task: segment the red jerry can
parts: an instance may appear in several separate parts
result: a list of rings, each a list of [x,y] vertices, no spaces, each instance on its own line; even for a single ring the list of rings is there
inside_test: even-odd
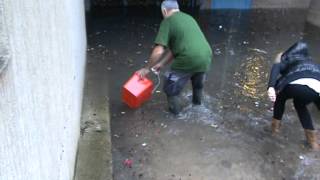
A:
[[[122,100],[131,108],[137,108],[141,106],[145,101],[149,100],[152,94],[153,88],[153,82],[147,78],[142,78],[136,73],[134,73],[127,82],[123,85],[122,92]]]

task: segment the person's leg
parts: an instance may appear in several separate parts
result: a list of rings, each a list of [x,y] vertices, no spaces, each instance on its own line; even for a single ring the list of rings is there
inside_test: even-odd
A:
[[[303,128],[305,129],[314,130],[314,128],[310,114],[307,108],[307,104],[311,103],[307,101],[295,98],[294,97],[293,103],[294,101],[294,106],[296,110],[300,121]]]
[[[285,89],[278,94],[277,93],[275,104],[274,102],[274,107],[273,118],[278,120],[282,120],[283,114],[284,113],[286,100],[289,99],[288,92],[290,91],[290,87],[286,87]]]
[[[164,85],[163,89],[167,96],[168,105],[169,109],[170,112],[176,115],[179,114],[182,109],[182,108],[179,101],[179,95],[183,88],[186,84],[188,81],[190,77],[190,74],[186,73],[179,72],[173,71],[169,71],[165,76]]]
[[[307,86],[301,85],[296,85],[293,90],[294,92],[293,98],[294,106],[296,110],[300,121],[304,129],[314,130],[314,125],[313,127],[312,119],[309,112],[307,108],[307,105],[317,100],[318,98],[318,96],[316,92]]]
[[[274,104],[274,109],[272,123],[271,122],[272,134],[273,136],[277,134],[280,130],[282,117],[285,109],[285,106],[286,100],[290,98],[291,96],[291,89],[290,85],[285,88],[278,94],[277,95],[276,100]]]
[[[317,98],[316,99],[314,102],[314,103],[319,111],[320,109],[320,96]]]
[[[198,105],[200,105],[202,101],[203,94],[203,90],[205,78],[205,73],[201,72],[193,74],[191,78],[193,91],[193,96],[192,100],[193,104]]]
[[[296,110],[300,121],[304,129],[307,141],[313,150],[320,150],[320,147],[318,143],[317,136],[316,132],[314,128],[310,114],[307,108],[307,104],[308,104],[312,101],[307,101],[308,97],[305,98],[307,99],[294,99],[294,106]],[[306,96],[308,96],[307,94],[306,92]]]
[[[272,132],[272,136],[274,136],[278,133],[279,133],[281,125],[281,122],[285,107],[286,97],[285,99],[285,94],[282,93],[282,94],[277,95],[276,100],[274,104],[274,113],[271,125]]]
[[[304,129],[307,141],[313,150],[320,150],[320,147],[317,141],[317,137],[316,132],[314,128],[310,114],[307,108],[307,104],[308,104],[312,101],[308,101],[305,99],[294,99],[294,106],[296,110],[300,121]]]
[[[320,150],[320,147],[317,141],[316,131],[315,131],[310,114],[307,108],[307,105],[314,101],[318,99],[318,94],[313,90],[306,86],[305,86],[300,85],[296,86],[294,90],[295,94],[293,98],[294,98],[294,106],[297,112],[300,121],[305,131],[305,135],[308,142],[313,150]]]

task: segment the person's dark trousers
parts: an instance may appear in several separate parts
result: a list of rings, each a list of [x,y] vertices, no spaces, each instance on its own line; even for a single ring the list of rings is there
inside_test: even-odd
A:
[[[189,73],[170,70],[172,71],[167,72],[165,76],[164,85],[163,89],[167,96],[169,111],[173,113],[174,114],[179,114],[182,109],[181,105],[179,101],[180,98],[178,97],[182,90],[190,79],[192,83],[193,92],[193,96],[192,100],[194,104],[199,105],[201,104],[204,83],[205,77],[205,73],[203,72]]]
[[[193,89],[193,96],[192,100],[193,104],[197,105],[201,105],[203,96],[203,90],[205,77],[205,73],[196,73],[191,76],[192,87]]]
[[[314,130],[314,128],[310,114],[307,108],[307,105],[313,102],[317,105],[318,109],[320,106],[320,99],[319,94],[312,89],[307,86],[303,85],[288,84],[277,96],[276,99],[274,106],[274,114],[273,118],[280,120],[281,120],[285,109],[285,104],[287,99],[293,99],[294,106],[296,110],[301,123],[304,129],[313,130]]]

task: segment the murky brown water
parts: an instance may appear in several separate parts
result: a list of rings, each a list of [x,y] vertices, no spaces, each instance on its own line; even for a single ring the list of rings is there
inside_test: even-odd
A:
[[[150,101],[137,110],[130,109],[121,102],[120,96],[121,86],[133,72],[142,67],[150,52],[152,44],[161,20],[161,15],[151,10],[148,15],[141,12],[137,14],[128,13],[124,15],[94,18],[90,23],[88,55],[89,54],[88,66],[98,66],[106,71],[101,77],[104,82],[109,84],[108,97],[111,109],[114,180],[143,179],[149,180],[186,179],[196,180],[231,179],[320,179],[320,154],[310,152],[305,148],[303,132],[295,113],[292,109],[292,104],[288,102],[282,131],[278,137],[270,137],[270,121],[272,116],[271,103],[267,100],[266,91],[268,76],[272,61],[276,53],[283,50],[299,39],[304,38],[310,43],[312,56],[319,60],[320,29],[305,22],[307,12],[303,10],[253,10],[251,11],[214,11],[204,12],[195,15],[210,43],[214,52],[212,68],[208,75],[206,84],[204,105],[199,107],[191,107],[190,102],[191,89],[189,85],[182,94],[182,99],[185,105],[183,118],[174,118],[167,111],[164,93],[156,93]],[[133,164],[130,169],[122,164],[125,159],[133,160]],[[314,113],[314,120],[318,123],[318,112],[311,108]]]

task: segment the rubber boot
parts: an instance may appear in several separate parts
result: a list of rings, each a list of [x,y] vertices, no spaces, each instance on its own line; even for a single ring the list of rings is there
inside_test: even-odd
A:
[[[169,111],[175,115],[178,115],[181,111],[182,110],[181,105],[180,105],[178,96],[168,96],[167,99],[168,101]]]
[[[192,101],[194,105],[201,105],[202,99],[203,90],[201,89],[193,89],[193,97]]]
[[[272,128],[272,136],[274,136],[280,132],[281,122],[280,120],[274,118],[273,117],[271,126]]]
[[[318,144],[318,140],[316,131],[315,130],[311,130],[305,129],[305,134],[308,144],[310,145],[312,150],[319,151],[320,149],[320,145]]]

